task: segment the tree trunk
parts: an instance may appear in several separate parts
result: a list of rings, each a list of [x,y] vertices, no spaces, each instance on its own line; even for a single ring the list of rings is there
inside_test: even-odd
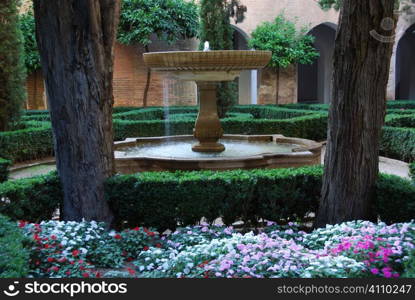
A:
[[[114,174],[112,118],[113,94],[112,86],[113,72],[113,52],[120,7],[119,0],[34,0],[37,41],[41,56],[42,69],[45,80],[54,137],[57,166],[64,192],[63,215],[64,220],[93,220],[111,223],[113,216],[104,196],[104,180]]]
[[[386,88],[388,80],[393,43],[383,42],[373,36],[373,29],[381,36],[388,37],[394,35],[394,29],[385,32],[382,27],[382,20],[389,18],[393,19],[394,1],[387,0],[365,1],[343,0],[343,6],[341,10],[334,55],[334,73],[332,99],[329,116],[328,142],[325,160],[325,171],[323,182],[322,197],[316,223],[316,227],[352,220],[371,218],[371,205],[375,190],[375,184],[378,174],[378,167],[379,143],[382,126],[384,122],[386,102]]]
[[[151,78],[151,68],[148,68],[147,66],[147,73],[146,84],[143,95],[143,107],[147,107],[148,99],[148,94],[150,86]],[[146,53],[150,52],[148,44],[147,46],[146,44],[145,49]]]
[[[276,105],[280,104],[279,103],[279,95],[280,79],[280,67],[277,67],[276,70]]]

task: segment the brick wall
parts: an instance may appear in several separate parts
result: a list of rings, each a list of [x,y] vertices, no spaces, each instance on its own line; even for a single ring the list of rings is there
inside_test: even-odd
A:
[[[114,68],[114,106],[142,106],[143,102],[143,93],[145,88],[147,76],[147,69],[143,61],[143,57],[144,49],[139,46],[132,46],[122,45],[117,43],[115,47]],[[190,82],[179,82],[168,77],[167,74],[152,72],[148,97],[148,106],[163,106],[166,102],[170,105],[192,105],[196,104],[196,87],[194,83]],[[45,109],[43,78],[39,70],[29,76],[27,82],[28,97],[26,105],[28,109]],[[185,41],[181,41],[172,47],[154,39],[150,49],[151,51],[182,50],[190,50],[195,49],[197,43],[193,40]]]

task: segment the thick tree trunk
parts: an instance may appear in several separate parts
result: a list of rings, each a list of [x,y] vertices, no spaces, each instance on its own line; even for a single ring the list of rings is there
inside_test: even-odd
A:
[[[322,197],[316,223],[316,227],[352,220],[371,218],[371,204],[374,194],[375,183],[378,175],[379,140],[385,115],[386,88],[388,80],[390,62],[393,44],[376,39],[370,32],[374,30],[381,36],[389,37],[394,34],[394,28],[386,32],[382,27],[382,21],[386,18],[393,18],[394,1],[388,0],[365,1],[343,0],[343,6],[341,11],[334,56],[334,77],[332,97],[333,101],[330,107],[328,141],[325,162],[325,172],[323,182]]]
[[[147,73],[146,84],[143,95],[143,107],[147,107],[148,99],[148,94],[150,86],[151,78],[151,68],[148,68],[147,66]],[[145,49],[146,53],[150,52],[149,47],[150,46],[145,46]]]
[[[119,15],[119,0],[34,0],[34,7],[36,22],[37,41],[41,56],[42,69],[45,80],[54,137],[57,166],[64,192],[63,216],[65,220],[91,220],[104,221],[110,224],[113,217],[104,196],[104,180],[114,173],[112,118],[113,94],[112,86],[113,72],[113,51]]]

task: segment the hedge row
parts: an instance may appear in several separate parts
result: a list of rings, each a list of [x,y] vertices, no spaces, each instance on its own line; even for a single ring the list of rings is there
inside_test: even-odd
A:
[[[14,131],[0,132],[0,156],[15,161],[22,161],[40,158],[53,155],[53,140],[51,126],[49,122],[28,122],[28,128]]]
[[[409,165],[409,172],[410,176],[415,183],[415,162],[414,162],[410,164]]]
[[[12,163],[10,160],[5,160],[7,159],[0,158],[0,183],[6,181],[7,181],[9,173],[9,167],[10,167]]]
[[[411,128],[415,128],[415,113],[413,114],[393,114],[386,116],[385,124],[386,126],[395,127]]]
[[[415,128],[386,127],[384,127],[382,133],[382,140],[380,148],[382,155],[392,158],[410,162],[415,161]]]
[[[25,246],[28,242],[23,234],[18,227],[15,222],[10,222],[10,220],[0,214],[0,278],[21,278],[27,276],[29,269],[29,253]]]
[[[249,170],[237,170],[220,172],[208,171],[182,172],[148,172],[132,175],[121,175],[110,178],[106,184],[106,197],[116,216],[116,225],[121,226],[152,226],[162,230],[168,228],[173,229],[178,225],[195,225],[203,216],[210,222],[221,216],[226,224],[230,224],[239,219],[254,223],[260,219],[275,220],[301,220],[309,212],[316,212],[318,207],[323,171],[321,167],[306,167],[294,169]],[[0,213],[7,215],[16,220],[21,219],[36,221],[50,219],[53,213],[62,204],[62,194],[56,172],[48,175],[8,182],[0,184],[0,198],[7,200],[0,203]],[[410,221],[415,214],[415,186],[410,181],[394,176],[381,175],[377,185],[377,196],[373,209],[386,223]]]

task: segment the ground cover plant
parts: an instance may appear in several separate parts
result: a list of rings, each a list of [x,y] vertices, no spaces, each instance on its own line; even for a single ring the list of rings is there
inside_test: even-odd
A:
[[[388,225],[381,223],[376,224],[365,221],[354,221],[310,231],[296,223],[290,223],[284,226],[269,222],[262,227],[248,231],[242,232],[230,226],[212,225],[205,223],[195,226],[179,228],[175,231],[163,234],[147,228],[137,227],[120,231],[106,231],[102,223],[90,222],[66,222],[48,221],[37,224],[20,221],[18,225],[30,241],[30,275],[37,277],[149,277],[153,278],[166,277],[193,277],[200,278],[223,277],[231,278],[240,277],[246,278],[301,277],[309,278],[330,277],[381,277],[392,278],[405,276],[413,261],[412,253],[415,242],[415,224],[411,222]]]

